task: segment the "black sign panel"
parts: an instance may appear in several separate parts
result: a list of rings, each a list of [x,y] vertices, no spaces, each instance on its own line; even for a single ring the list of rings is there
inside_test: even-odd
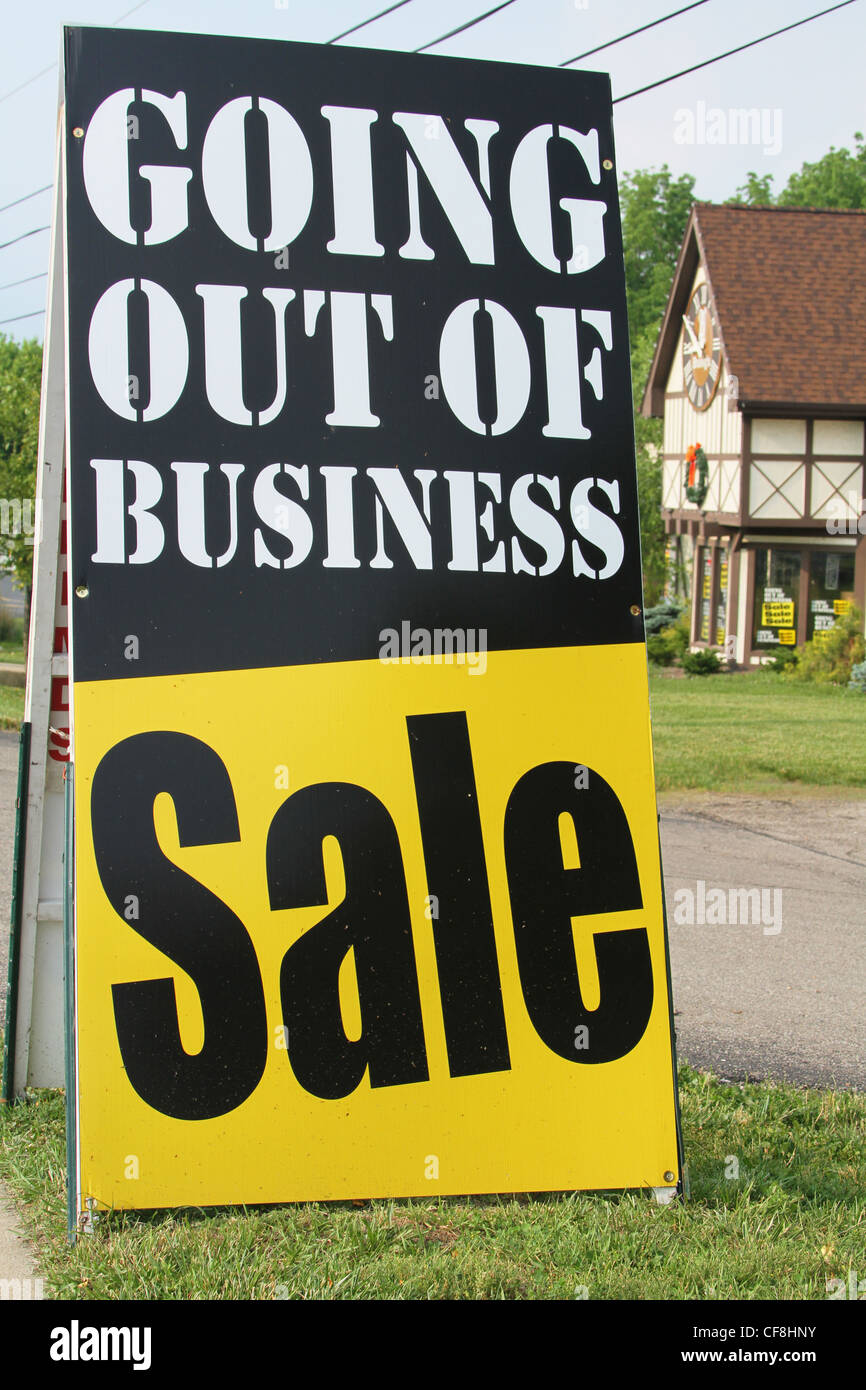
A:
[[[70,384],[77,407],[71,422],[73,582],[88,595],[74,613],[76,673],[86,679],[371,658],[408,613],[424,629],[484,628],[489,650],[642,640],[641,589],[623,272],[607,77],[444,58],[194,36],[75,29],[68,34],[68,185]],[[148,622],[135,666],[124,656],[124,639],[144,611]]]

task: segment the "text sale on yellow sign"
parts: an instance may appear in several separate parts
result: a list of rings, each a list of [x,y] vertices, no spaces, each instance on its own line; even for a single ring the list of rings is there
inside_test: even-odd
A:
[[[464,662],[364,663],[85,685],[77,694],[88,731],[78,750],[79,901],[90,925],[80,958],[80,1064],[90,1081],[81,1112],[83,1191],[115,1206],[229,1202],[242,1187],[249,1201],[540,1188],[660,1186],[677,1167],[656,829],[651,792],[643,650],[625,647],[489,653],[483,674]],[[236,974],[227,985],[240,996],[261,989],[262,1008],[209,1019],[206,977],[209,954],[226,947],[204,936],[187,944],[182,967],[150,942],[167,871],[189,877],[169,884],[181,914],[199,893],[212,893],[226,919],[214,928],[238,934]],[[169,1022],[177,1012],[180,1069],[135,1048],[135,995],[162,988]],[[558,877],[520,895],[524,861],[508,834],[535,820]],[[468,939],[478,954],[488,893],[494,943],[487,980],[455,975]],[[233,1107],[195,1064],[209,1053],[241,1077]],[[584,875],[593,879],[598,912],[569,916],[567,899]],[[289,965],[305,943],[307,988],[321,990],[321,999],[293,993]],[[567,1002],[561,1015],[545,1005],[545,972],[564,965],[567,976],[547,981]],[[444,795],[429,784],[437,758],[450,758],[451,784]],[[128,835],[150,819],[154,842],[130,854]],[[184,797],[160,794],[150,814],[150,788],[186,778]],[[519,957],[516,906],[536,940]],[[377,820],[354,821],[352,796],[377,807]],[[618,840],[592,844],[591,823],[602,817]],[[644,987],[624,1014],[622,972]],[[304,890],[291,875],[306,879],[307,900],[283,907],[279,894]],[[381,931],[380,947],[360,939],[367,916]],[[391,995],[378,989],[375,971],[391,966]],[[543,899],[553,894],[556,919],[547,936]],[[480,875],[468,901],[460,875]],[[477,817],[483,857],[468,842]],[[238,720],[238,710],[255,705],[255,719]],[[640,891],[628,897],[632,861]]]

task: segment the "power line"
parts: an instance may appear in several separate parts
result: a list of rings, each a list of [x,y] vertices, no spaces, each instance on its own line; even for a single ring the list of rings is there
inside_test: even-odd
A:
[[[613,104],[625,101],[697,71],[852,4],[855,0],[841,0],[841,2],[734,48],[614,99]],[[561,69],[666,22],[708,2],[708,0],[693,0],[690,4],[558,64]],[[512,4],[515,0],[503,0],[501,3],[413,51],[421,53],[474,26]],[[331,45],[405,6],[412,0],[399,0],[394,4],[326,41]],[[1,103],[51,70],[57,64],[53,64],[31,77],[18,87],[0,97]],[[0,208],[1,213],[51,188],[50,183]],[[139,0],[137,4],[114,21],[115,26],[143,7],[150,0]],[[0,250],[47,228],[43,226],[0,245]]]
[[[0,104],[10,98],[56,68],[57,64],[52,63],[30,77],[13,89],[0,96]],[[150,0],[140,0],[137,4],[113,21],[112,28],[144,6]]]
[[[47,272],[41,272],[0,286],[0,292],[32,281],[46,276]]]
[[[117,25],[130,16],[150,1],[148,0],[138,0],[140,1],[129,10],[112,22],[112,27]]]
[[[40,78],[52,71],[56,68],[57,64],[53,63],[27,79],[17,87],[0,96],[0,104],[15,95]]]
[[[47,223],[45,226],[37,228],[22,234],[0,244],[0,250],[1,250],[40,232],[49,230],[49,226]]]
[[[24,202],[37,195],[50,189],[54,186],[50,184],[40,188],[5,205],[0,208],[1,213]]]
[[[13,317],[2,320],[0,320],[0,326],[19,321],[44,314],[45,310],[41,309],[27,314],[18,315]]]
[[[572,63],[580,61],[599,52],[664,23],[677,16],[708,2],[706,0],[693,0],[693,2],[671,13],[635,29],[612,40],[599,45],[577,56],[559,63],[558,67],[566,67]]]
[[[333,38],[328,40],[326,44],[333,44],[367,26],[379,19],[410,3],[410,0],[397,0],[399,1],[376,14],[344,31]]]
[[[855,2],[855,0],[841,0],[841,2],[737,47],[657,81],[615,99],[612,104],[627,100],[722,60],[728,57],[762,43],[774,37],[806,24]]]
[[[455,28],[431,42],[413,50],[414,53],[421,53],[474,26],[513,3],[515,0],[503,0],[503,2],[471,20]]]

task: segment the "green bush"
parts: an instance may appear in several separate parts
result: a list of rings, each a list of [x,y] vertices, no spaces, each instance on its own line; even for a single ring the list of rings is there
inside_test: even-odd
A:
[[[684,610],[679,616],[676,622],[663,630],[661,635],[668,643],[677,658],[682,658],[688,650],[690,641],[690,616],[688,610]]]
[[[791,647],[780,647],[774,655],[772,659],[764,663],[765,669],[779,673],[791,674],[798,663],[799,658],[797,650]]]
[[[659,603],[646,609],[644,615],[645,630],[648,637],[659,634],[676,622],[683,610],[683,604],[677,600],[665,599]]]
[[[676,622],[647,637],[647,649],[649,660],[654,664],[667,667],[683,657],[689,646],[689,616],[687,612],[681,612]]]
[[[863,693],[866,693],[866,661],[861,662],[852,666],[851,677],[848,683],[849,688],[858,690]]]
[[[24,623],[22,617],[16,616],[0,604],[0,641],[11,642],[23,640]]]
[[[647,652],[649,661],[653,664],[666,667],[673,664],[675,653],[663,634],[655,634],[647,637]]]
[[[682,660],[683,669],[690,675],[702,676],[717,673],[722,669],[722,665],[716,652],[712,650],[700,650],[685,653]]]
[[[853,604],[848,613],[838,618],[832,628],[817,635],[798,650],[798,661],[789,674],[798,679],[841,685],[847,685],[852,675],[853,667],[866,659],[866,642],[863,631],[863,613]]]

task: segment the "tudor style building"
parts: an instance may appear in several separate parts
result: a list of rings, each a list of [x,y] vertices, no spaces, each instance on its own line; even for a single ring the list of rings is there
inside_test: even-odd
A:
[[[697,204],[692,210],[643,401],[643,415],[664,416],[662,509],[668,541],[669,589],[692,599],[692,645],[722,647],[742,665],[754,664],[783,646],[798,645],[829,626],[854,603],[866,609],[866,514],[864,483],[866,404],[866,213],[792,208],[754,208]],[[700,443],[707,458],[706,475],[686,464],[687,449]]]

